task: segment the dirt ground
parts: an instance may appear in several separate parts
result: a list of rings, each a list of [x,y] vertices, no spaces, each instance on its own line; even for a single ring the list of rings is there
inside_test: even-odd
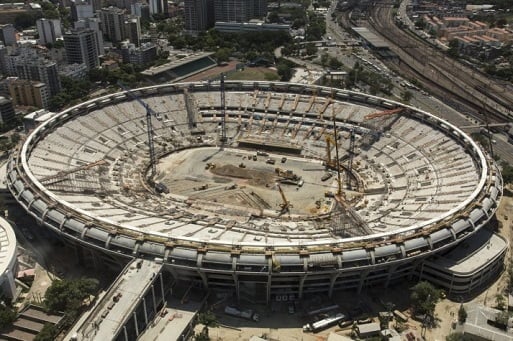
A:
[[[238,340],[243,341],[248,340],[253,336],[264,337],[269,340],[278,340],[282,341],[295,340],[313,341],[326,340],[329,334],[333,332],[341,335],[350,336],[351,326],[342,330],[338,327],[333,327],[316,334],[302,332],[302,325],[308,322],[307,318],[303,316],[299,311],[292,315],[286,312],[286,307],[280,306],[274,313],[262,314],[259,322],[247,321],[226,316],[221,311],[216,313],[222,326],[210,329],[210,336],[212,340]],[[356,306],[364,307],[364,310],[376,313],[383,310],[383,302],[393,302],[396,308],[408,316],[409,289],[415,283],[403,283],[387,289],[371,288],[358,295],[353,292],[337,292],[331,302],[340,306],[342,311],[346,311]],[[423,331],[420,323],[410,318],[405,325],[408,329],[401,334],[402,340],[407,340],[406,334],[412,333],[418,340],[422,340],[437,341],[444,341],[447,335],[453,332],[453,323],[457,318],[457,312],[461,303],[447,299],[443,299],[437,304],[435,313],[438,323],[437,327]],[[499,233],[510,243],[512,242],[511,223],[513,208],[513,198],[510,192],[506,191],[497,212],[497,218],[499,222]],[[503,292],[506,286],[506,271],[484,291],[470,301],[477,302],[490,306],[495,306],[495,294]],[[511,259],[510,249],[506,258],[506,269]],[[203,326],[197,325],[195,331],[200,332]],[[373,320],[377,322],[377,316],[373,315]],[[260,312],[257,308],[253,308]]]

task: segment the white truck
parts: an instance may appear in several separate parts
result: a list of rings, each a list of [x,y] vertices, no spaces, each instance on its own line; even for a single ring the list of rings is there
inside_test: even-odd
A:
[[[251,309],[241,310],[238,309],[234,307],[226,306],[224,310],[225,314],[237,317],[243,318],[257,322],[259,321],[259,315],[252,310]]]

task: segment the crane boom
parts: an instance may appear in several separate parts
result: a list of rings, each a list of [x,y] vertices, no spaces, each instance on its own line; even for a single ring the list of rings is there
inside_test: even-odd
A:
[[[61,179],[67,175],[75,173],[82,170],[87,170],[96,166],[99,166],[107,163],[104,159],[100,159],[100,160],[76,167],[66,170],[60,171],[57,173],[53,175],[47,176],[39,180],[42,183],[46,183],[47,185],[50,181],[55,180]]]
[[[383,111],[377,112],[372,113],[365,116],[364,117],[364,121],[365,121],[381,117],[390,115],[397,114],[405,110],[405,108],[399,107],[401,108],[397,108]]]

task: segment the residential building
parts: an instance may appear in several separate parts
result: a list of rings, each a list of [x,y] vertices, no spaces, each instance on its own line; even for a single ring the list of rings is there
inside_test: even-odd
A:
[[[7,75],[7,63],[6,59],[8,54],[8,50],[7,49],[4,45],[0,44],[0,74]]]
[[[0,123],[4,124],[8,124],[13,122],[15,118],[15,113],[12,101],[4,97],[0,97]]]
[[[39,43],[43,45],[50,44],[55,42],[57,38],[62,38],[61,23],[59,19],[47,19],[43,18],[36,21],[37,30],[39,35]]]
[[[0,25],[0,41],[2,41],[3,42],[5,46],[16,45],[16,31],[13,25],[11,24]]]
[[[81,63],[82,64],[75,64],[77,63],[73,64],[61,65],[59,68],[59,76],[62,76],[78,80],[82,79],[86,79],[88,75],[88,68],[85,64]]]
[[[156,59],[157,55],[157,46],[152,43],[145,43],[138,47],[134,44],[124,44],[121,49],[124,64],[125,63],[129,63],[141,65],[147,64],[151,62]]]
[[[72,0],[70,4],[70,14],[73,22],[75,22],[82,19],[90,18],[94,17],[93,6],[89,1],[83,0]]]
[[[168,1],[166,0],[148,0],[150,14],[163,14],[167,16],[168,12]]]
[[[141,30],[140,22],[140,18],[136,16],[127,16],[127,17],[124,24],[125,25],[124,34],[124,38],[128,39],[129,41],[137,46],[140,46]]]
[[[206,30],[214,25],[215,21],[214,6],[214,0],[184,0],[184,7],[185,29],[190,32],[198,32]]]
[[[247,22],[252,19],[265,17],[267,10],[267,0],[214,0],[215,21],[226,22]]]
[[[86,18],[78,21],[74,23],[74,28],[77,29],[85,29],[85,28],[94,30],[96,37],[98,53],[101,57],[105,52],[104,51],[103,37],[103,33],[101,30],[100,25],[101,27],[100,19],[96,18]]]
[[[88,69],[94,69],[100,65],[97,37],[95,30],[90,29],[81,29],[77,30],[74,30],[64,35],[64,43],[68,64],[85,64]]]
[[[48,105],[49,95],[46,84],[41,82],[21,79],[17,79],[9,82],[9,92],[13,102],[13,105],[18,106],[22,105],[25,106],[32,106],[40,108],[46,108]]]
[[[141,18],[141,20],[150,20],[150,12],[149,5],[145,3],[142,3],[138,2],[136,3],[131,5],[131,14],[135,16],[137,16]]]
[[[125,10],[110,6],[112,7],[104,8],[99,11],[102,28],[102,30],[106,38],[113,43],[117,43],[121,42],[124,38],[124,30],[125,14]]]
[[[35,59],[31,58],[26,58],[24,55],[15,59],[15,75],[23,79],[39,81],[45,83],[48,87],[49,92],[51,96],[55,95],[62,89],[58,75],[57,64],[52,61],[46,60],[42,58]]]

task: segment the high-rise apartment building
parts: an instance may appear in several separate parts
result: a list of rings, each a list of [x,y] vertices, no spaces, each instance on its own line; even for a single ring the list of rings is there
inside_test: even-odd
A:
[[[100,66],[97,36],[94,30],[90,29],[81,29],[79,30],[74,30],[64,35],[64,44],[66,52],[67,60],[69,64],[85,64],[88,69],[92,69]]]
[[[57,38],[62,38],[61,23],[59,19],[47,19],[43,18],[36,20],[36,24],[39,36],[39,43],[43,45],[55,42]]]
[[[16,43],[16,31],[13,25],[11,24],[6,24],[4,25],[0,25],[0,41],[2,41],[3,42],[5,46],[15,45]]]
[[[20,56],[14,59],[15,69],[15,76],[24,79],[38,81],[45,83],[47,86],[51,96],[55,95],[62,89],[58,75],[57,63],[41,58],[28,58],[25,56]]]
[[[102,8],[99,12],[102,26],[102,30],[107,39],[113,43],[117,43],[121,42],[124,38],[124,30],[125,14],[125,10],[114,7]]]
[[[13,122],[15,118],[15,112],[13,106],[12,101],[4,97],[0,97],[0,123],[5,124],[13,123]]]
[[[166,0],[148,0],[149,10],[150,8],[150,14],[162,14],[167,15],[169,11],[168,6],[168,1]]]
[[[136,46],[140,46],[141,33],[140,18],[136,16],[127,16],[125,23],[124,38],[128,39],[128,40]]]
[[[215,22],[247,22],[252,19],[256,18],[260,19],[266,16],[267,12],[267,0],[184,0],[184,9],[185,27],[187,31],[194,32],[203,31],[213,26]]]
[[[190,32],[197,32],[206,30],[214,25],[215,21],[214,10],[214,0],[184,0],[184,7],[185,29]]]
[[[93,9],[93,5],[89,1],[83,0],[72,0],[70,4],[70,14],[73,22],[75,22],[82,19],[88,18],[92,18],[94,15]]]
[[[97,45],[98,53],[100,56],[104,55],[103,33],[101,30],[101,26],[100,19],[96,18],[87,18],[76,21],[74,24],[74,28],[77,29],[91,29],[95,32],[97,39]]]
[[[46,108],[48,105],[49,95],[46,84],[36,81],[16,79],[9,83],[9,92],[12,99],[14,105],[32,106],[40,108]]]
[[[141,20],[150,20],[150,13],[149,6],[144,3],[138,2],[131,5],[131,14],[137,16],[141,18]]]
[[[214,0],[215,21],[228,22],[246,22],[252,19],[265,17],[267,10],[267,0]]]

